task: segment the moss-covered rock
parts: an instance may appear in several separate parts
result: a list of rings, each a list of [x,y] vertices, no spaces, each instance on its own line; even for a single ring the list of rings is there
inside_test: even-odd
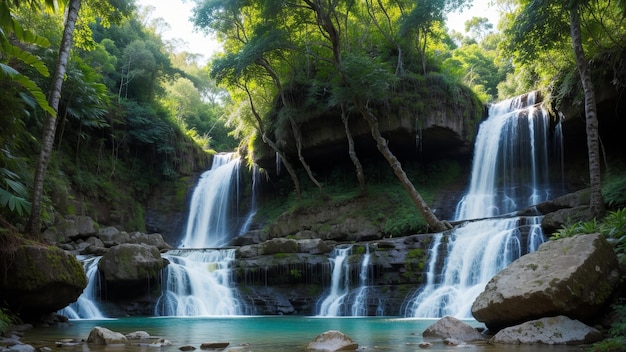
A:
[[[21,245],[12,253],[3,252],[4,257],[0,262],[0,300],[6,301],[12,308],[16,312],[26,319],[36,318],[56,311],[63,308],[71,303],[75,302],[87,285],[87,278],[79,261],[72,255],[56,247],[49,247],[33,245]]]
[[[149,279],[156,277],[160,271],[165,267],[166,263],[161,257],[159,249],[155,246],[138,244],[120,244],[110,249],[102,258],[98,263],[98,267],[107,282],[114,281],[133,281]]]

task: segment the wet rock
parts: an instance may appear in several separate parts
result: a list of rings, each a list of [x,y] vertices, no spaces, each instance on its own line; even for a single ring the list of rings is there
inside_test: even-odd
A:
[[[429,342],[421,342],[423,343],[419,343],[418,346],[423,349],[427,349],[432,347],[432,344]]]
[[[601,234],[590,234],[546,242],[536,251],[521,257],[491,279],[484,290],[473,303],[472,315],[493,331],[543,317],[563,315],[593,324],[593,320],[606,306],[609,299],[620,280],[619,262],[612,247]]]
[[[73,302],[78,298],[87,284],[87,279],[81,264],[74,256],[56,247],[25,245],[17,248],[11,255],[11,260],[0,260],[0,301],[6,302],[20,312],[22,318],[26,320],[43,316],[61,309]]]
[[[193,346],[189,345],[186,345],[179,347],[179,350],[184,351],[194,351],[196,348]]]
[[[564,316],[557,316],[530,321],[516,326],[509,327],[499,331],[496,335],[491,338],[489,342],[495,344],[551,344],[549,345],[560,344],[574,345],[583,344],[590,344],[602,340],[603,336],[601,332],[578,321]]]
[[[127,339],[132,340],[149,339],[150,337],[149,333],[148,333],[144,331],[134,331],[136,332],[132,332],[125,335]]]
[[[284,238],[275,238],[268,241],[262,243],[260,249],[260,254],[267,255],[279,253],[298,253],[298,243],[296,240]]]
[[[91,331],[88,337],[87,342],[92,344],[99,345],[114,345],[125,344],[129,341],[124,335],[118,332],[115,332],[103,327],[95,326]]]
[[[303,239],[297,241],[298,243],[299,252],[302,253],[319,254],[328,253],[332,251],[332,247],[327,245],[323,240],[319,239]]]
[[[208,342],[206,343],[202,343],[200,347],[200,349],[205,350],[222,350],[229,346],[231,344],[227,342]]]
[[[354,351],[358,349],[358,344],[349,337],[341,332],[335,330],[331,330],[323,333],[319,335],[307,345],[307,351],[323,351],[327,352],[342,351]]]
[[[111,248],[101,259],[98,264],[98,268],[102,273],[106,281],[133,281],[149,279],[157,276],[160,270],[165,267],[166,263],[161,257],[160,252],[157,247],[149,245],[133,244],[122,244]]]
[[[447,315],[446,317],[442,318],[435,323],[426,328],[422,335],[426,339],[454,339],[463,342],[485,340],[485,337],[473,327],[456,318]]]

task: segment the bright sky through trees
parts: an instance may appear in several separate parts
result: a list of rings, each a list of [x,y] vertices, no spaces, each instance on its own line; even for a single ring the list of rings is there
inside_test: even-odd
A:
[[[153,6],[155,10],[152,14],[151,20],[161,18],[171,27],[161,33],[163,39],[177,41],[177,51],[186,51],[203,55],[205,60],[208,60],[210,56],[220,49],[218,44],[209,37],[199,32],[195,31],[190,20],[193,5],[193,1],[189,0],[138,0],[137,4],[143,6]],[[499,16],[495,5],[491,6],[488,4],[494,0],[474,0],[471,8],[466,10],[461,13],[449,13],[447,26],[452,30],[465,34],[465,22],[473,17],[487,17],[496,29]]]

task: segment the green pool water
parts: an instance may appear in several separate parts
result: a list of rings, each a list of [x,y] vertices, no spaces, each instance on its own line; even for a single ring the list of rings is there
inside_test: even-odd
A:
[[[323,332],[330,330],[338,330],[348,335],[358,343],[360,351],[420,351],[419,343],[423,342],[422,332],[437,320],[431,320],[384,317],[368,318],[326,318],[295,316],[243,316],[239,317],[174,317],[126,318],[102,320],[73,320],[70,327],[36,328],[26,332],[22,340],[36,347],[48,346],[57,351],[161,351],[174,352],[184,345],[192,345],[200,351],[200,344],[207,342],[230,342],[229,348],[234,351],[276,352],[295,351],[305,351],[307,343]],[[84,344],[72,347],[55,347],[54,341],[71,338],[86,340],[94,326],[101,326],[124,334],[141,330],[171,341],[173,345],[166,347],[104,347]],[[560,352],[581,350],[581,348],[561,346],[492,346],[485,344],[450,347],[440,342],[434,342],[429,351],[449,351],[462,349],[470,351],[516,351],[520,352],[541,351]],[[482,326],[477,321],[466,321],[472,326]]]

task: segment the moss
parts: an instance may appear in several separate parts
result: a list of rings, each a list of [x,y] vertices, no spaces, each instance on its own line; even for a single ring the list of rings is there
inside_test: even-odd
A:
[[[536,270],[538,267],[538,265],[533,263],[529,264],[528,263],[527,268],[528,268],[532,270],[532,271],[536,271]]]

